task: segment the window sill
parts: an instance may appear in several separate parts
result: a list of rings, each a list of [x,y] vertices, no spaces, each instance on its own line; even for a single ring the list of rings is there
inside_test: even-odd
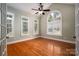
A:
[[[59,36],[62,36],[62,34],[55,34],[47,33],[47,35]]]
[[[21,34],[22,36],[26,36],[27,35],[28,36],[30,34]]]

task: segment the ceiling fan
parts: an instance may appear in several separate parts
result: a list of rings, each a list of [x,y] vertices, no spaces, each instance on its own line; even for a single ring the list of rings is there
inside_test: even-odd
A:
[[[47,12],[51,10],[49,9],[43,9],[44,5],[41,3],[39,3],[39,8],[37,9],[31,9],[37,11],[35,14],[38,14],[40,11],[42,15],[45,15],[44,11],[45,12]]]

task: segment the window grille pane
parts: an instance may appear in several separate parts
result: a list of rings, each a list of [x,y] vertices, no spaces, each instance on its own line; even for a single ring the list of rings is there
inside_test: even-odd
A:
[[[23,33],[26,33],[27,35],[28,29],[28,23],[27,22],[23,22]]]
[[[7,27],[11,28],[12,26],[12,24],[7,24]]]
[[[36,33],[37,31],[37,23],[35,23],[35,27],[34,28]]]
[[[7,34],[11,32],[12,32],[12,28],[7,28]]]
[[[8,15],[7,13],[7,17],[12,18],[12,15]]]
[[[11,23],[10,24],[12,23],[12,20],[8,20],[7,18],[7,24]]]
[[[27,21],[29,19],[23,18],[22,19],[22,20]]]

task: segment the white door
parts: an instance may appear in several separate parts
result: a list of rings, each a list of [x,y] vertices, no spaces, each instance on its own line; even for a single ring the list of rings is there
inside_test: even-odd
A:
[[[76,7],[75,12],[76,10],[75,16],[76,14],[75,21],[75,30],[76,34],[75,32],[76,36],[76,55],[79,55],[79,4],[76,4]]]

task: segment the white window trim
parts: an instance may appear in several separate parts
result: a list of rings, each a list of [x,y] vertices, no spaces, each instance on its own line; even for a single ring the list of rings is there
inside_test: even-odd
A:
[[[34,35],[40,34],[39,33],[39,20],[37,19],[36,18],[33,22],[34,26],[33,27],[33,31]],[[35,32],[35,27],[34,29],[35,23],[37,24],[37,32]],[[38,22],[34,22],[36,19],[37,21]]]
[[[62,36],[62,13],[58,10],[53,10],[55,11],[50,11],[47,18],[47,33],[45,34],[50,35],[61,36]],[[48,20],[49,16],[52,12],[59,12],[61,15],[61,35],[57,34],[54,34],[51,32],[52,33],[48,32],[48,26],[49,28],[48,24]]]
[[[21,16],[21,35],[25,36],[23,35],[29,35],[29,21],[29,17],[25,16]],[[23,28],[22,24],[23,26],[22,22],[22,18],[24,18],[28,19],[28,21],[25,22],[28,22],[28,33],[26,34],[23,33]]]
[[[7,34],[7,36],[12,37],[14,37],[14,13],[10,12],[8,12],[6,13],[13,16],[13,18],[7,18],[6,16],[7,19],[12,20],[12,33],[11,34]]]

